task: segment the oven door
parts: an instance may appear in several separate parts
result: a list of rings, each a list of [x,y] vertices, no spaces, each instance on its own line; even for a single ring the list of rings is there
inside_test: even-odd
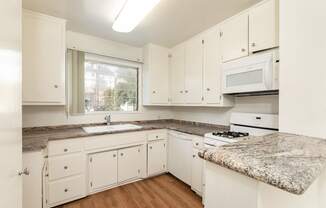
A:
[[[248,57],[234,62],[228,63],[223,66],[223,94],[232,94],[241,93],[256,92],[267,91],[272,90],[273,86],[273,55],[271,54],[261,56],[253,57]]]

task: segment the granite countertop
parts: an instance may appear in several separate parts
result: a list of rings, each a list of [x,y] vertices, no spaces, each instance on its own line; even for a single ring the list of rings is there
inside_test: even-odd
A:
[[[143,127],[141,129],[121,131],[90,134],[87,133],[81,128],[85,126],[106,125],[102,123],[98,124],[70,125],[62,126],[41,127],[29,128],[23,128],[23,152],[40,150],[46,148],[48,141],[57,140],[76,138],[93,136],[109,134],[151,130],[160,129],[166,129],[173,130],[194,135],[202,136],[206,133],[218,130],[228,130],[230,127],[217,125],[184,121],[176,120],[156,120],[152,121],[146,121],[126,122],[126,123],[138,125]],[[120,123],[112,123],[112,125],[117,124],[122,124]]]
[[[277,187],[291,193],[299,195],[303,194],[321,173],[326,165],[326,140],[290,134],[280,133],[276,133],[258,137],[248,137],[238,142],[226,145],[206,151],[200,156],[209,161],[221,166],[240,173],[260,181]]]

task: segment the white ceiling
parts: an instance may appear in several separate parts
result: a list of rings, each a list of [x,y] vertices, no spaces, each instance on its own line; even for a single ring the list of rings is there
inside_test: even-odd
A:
[[[125,34],[116,32],[111,29],[114,19],[121,8],[125,0],[23,0],[23,6],[24,8],[67,19],[67,29],[72,31],[84,33],[136,46],[142,46],[148,42],[159,44],[164,46],[171,47],[197,34],[231,16],[244,9],[249,7],[261,0],[162,0],[138,26],[135,30],[130,33]]]

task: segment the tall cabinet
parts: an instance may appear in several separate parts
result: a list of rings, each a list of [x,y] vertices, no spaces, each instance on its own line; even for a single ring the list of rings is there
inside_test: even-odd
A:
[[[23,95],[22,97],[24,105],[65,105],[65,27],[66,21],[62,19],[57,18],[41,14],[26,10],[23,11],[22,26],[22,47]]]
[[[143,76],[144,82],[143,80],[144,85],[143,96],[144,105],[168,105],[170,100],[169,87],[169,49],[156,45],[152,44],[148,44],[144,49],[144,59]]]

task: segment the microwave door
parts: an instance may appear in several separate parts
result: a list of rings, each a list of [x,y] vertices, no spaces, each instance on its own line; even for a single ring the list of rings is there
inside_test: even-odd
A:
[[[269,75],[269,71],[271,71],[270,66],[265,62],[249,66],[230,69],[226,69],[224,72],[223,81],[223,93],[228,94],[241,93],[248,92],[265,91],[269,89],[269,80],[272,80],[271,75]]]

